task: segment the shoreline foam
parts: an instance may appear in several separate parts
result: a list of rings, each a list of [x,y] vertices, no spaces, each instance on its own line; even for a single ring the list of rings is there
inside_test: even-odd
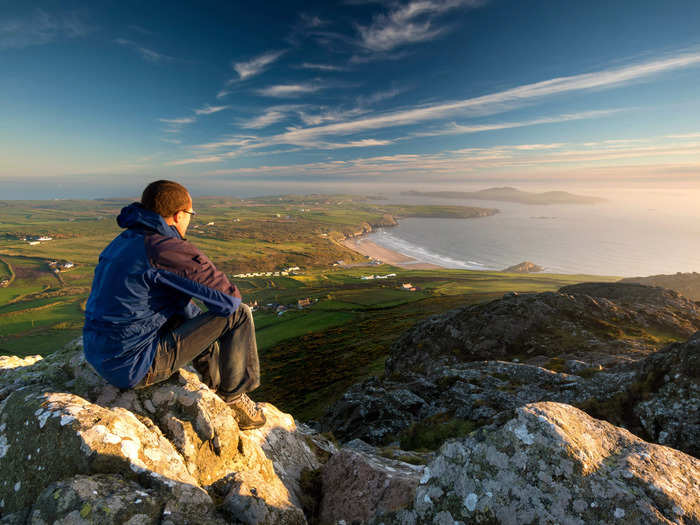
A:
[[[425,262],[379,245],[369,240],[364,235],[362,236],[347,238],[340,242],[343,246],[356,252],[391,265],[407,269],[445,269],[445,267],[430,263]]]

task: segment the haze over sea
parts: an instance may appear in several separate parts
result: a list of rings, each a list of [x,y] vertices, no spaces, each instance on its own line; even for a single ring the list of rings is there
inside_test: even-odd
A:
[[[391,202],[476,206],[497,208],[501,211],[494,216],[477,219],[402,219],[397,227],[380,230],[367,236],[371,241],[419,260],[450,268],[482,270],[500,270],[526,260],[534,262],[552,273],[640,276],[700,271],[700,210],[697,205],[700,194],[697,190],[643,190],[575,191],[579,193],[607,198],[608,202],[592,205],[527,205],[507,202],[391,196]]]

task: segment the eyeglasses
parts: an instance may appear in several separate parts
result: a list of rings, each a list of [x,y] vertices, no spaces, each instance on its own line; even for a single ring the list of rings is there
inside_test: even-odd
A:
[[[191,216],[196,216],[197,214],[194,210],[190,212],[191,211],[184,210],[180,210],[183,211],[185,213],[189,214]]]

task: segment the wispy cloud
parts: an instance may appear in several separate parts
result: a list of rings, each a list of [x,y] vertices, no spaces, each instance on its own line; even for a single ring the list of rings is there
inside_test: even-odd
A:
[[[170,161],[165,163],[166,166],[176,166],[192,164],[215,163],[223,161],[226,157],[219,155],[213,155],[214,156],[188,158]]]
[[[596,110],[569,114],[565,114],[553,117],[548,117],[518,121],[471,125],[463,125],[452,123],[445,127],[436,130],[417,132],[412,134],[413,137],[421,137],[477,133],[482,132],[516,128],[537,125],[557,123],[605,117],[623,111],[622,109],[610,109],[606,110]]]
[[[174,60],[173,57],[160,53],[151,49],[146,48],[139,44],[131,40],[120,38],[113,40],[117,44],[126,47],[138,53],[145,60],[153,63],[168,62]]]
[[[239,80],[244,80],[260,74],[271,64],[278,60],[286,51],[271,51],[244,62],[237,62],[233,64],[233,69],[239,74]]]
[[[676,134],[666,135],[666,137],[676,139],[683,139],[700,138],[700,132],[696,132],[698,133],[692,133]]]
[[[160,140],[167,143],[177,144],[181,144],[182,141],[178,139],[166,138],[161,138]]]
[[[196,115],[207,115],[219,112],[231,108],[227,105],[221,106],[212,106],[207,104],[203,107],[194,111]]]
[[[181,131],[184,126],[195,122],[197,118],[193,117],[183,117],[179,118],[174,118],[170,119],[166,118],[160,118],[159,121],[168,125],[163,131],[170,133],[177,133]]]
[[[58,15],[51,14],[41,9],[34,9],[32,13],[24,17],[4,17],[0,24],[0,49],[19,49],[27,47],[46,44],[62,38],[75,38],[82,37],[94,31],[95,28],[86,23],[78,12],[74,12]]]
[[[303,27],[308,28],[315,28],[323,26],[327,24],[328,22],[321,19],[319,16],[302,13],[300,16],[300,22]]]
[[[288,115],[285,111],[281,111],[277,109],[269,109],[259,116],[249,120],[240,125],[242,128],[251,129],[261,129],[286,119]]]
[[[421,106],[360,119],[292,131],[277,138],[281,141],[290,140],[310,140],[327,135],[350,134],[369,130],[416,124],[433,120],[452,119],[456,115],[485,115],[501,113],[538,99],[574,92],[598,89],[608,89],[643,80],[671,71],[700,65],[700,52],[679,55],[618,68],[602,70],[596,72],[557,78],[536,83],[528,84],[482,96],[444,103]],[[465,132],[469,132],[468,128],[458,128]]]
[[[358,104],[362,106],[369,105],[373,105],[385,100],[387,100],[395,97],[402,93],[402,92],[406,90],[393,89],[384,91],[380,91],[367,96],[359,96],[357,99]]]
[[[438,26],[435,22],[436,18],[453,9],[467,7],[475,7],[484,3],[477,0],[414,0],[394,8],[386,14],[377,15],[369,26],[357,26],[360,39],[360,46],[372,52],[386,52],[401,46],[434,39],[446,31],[446,26]]]
[[[313,113],[302,110],[298,111],[299,118],[300,118],[306,126],[317,126],[329,122],[336,122],[346,120],[346,119],[356,117],[366,112],[366,110],[359,108],[355,108],[346,110],[340,109],[332,109],[320,108],[320,110]]]
[[[695,174],[700,167],[700,143],[653,143],[643,147],[631,146],[620,150],[610,142],[608,147],[592,148],[580,143],[524,144],[502,145],[483,148],[470,148],[426,154],[405,154],[364,157],[347,160],[337,160],[287,165],[278,165],[212,170],[209,175],[236,175],[292,177],[319,176],[352,179],[372,177],[377,180],[381,177],[393,178],[400,175],[402,181],[413,175],[423,177],[427,175],[445,180],[458,180],[469,175],[501,174],[510,178],[559,175],[563,173],[576,176],[596,174],[601,176],[620,177],[636,176],[648,169],[651,174],[662,175],[670,171],[680,171]],[[628,139],[620,139],[619,144]]]
[[[257,93],[264,96],[282,98],[297,97],[302,95],[316,92],[324,88],[322,84],[303,83],[297,84],[283,84],[266,87],[256,90]]]
[[[216,98],[219,99],[223,98],[229,95],[231,92],[230,90],[222,89],[217,93]]]
[[[315,70],[330,72],[331,71],[346,71],[349,69],[343,66],[328,64],[324,64],[304,62],[300,67],[304,69],[308,69]]]

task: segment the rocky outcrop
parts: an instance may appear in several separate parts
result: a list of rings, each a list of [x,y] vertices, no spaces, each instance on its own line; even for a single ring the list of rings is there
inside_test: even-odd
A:
[[[647,439],[697,455],[698,409],[698,344],[695,336],[686,343],[676,343],[658,353],[660,332],[681,339],[700,324],[695,304],[670,291],[635,285],[591,283],[563,288],[559,293],[510,295],[491,303],[456,310],[417,325],[394,344],[384,379],[371,378],[350,388],[325,416],[321,425],[342,440],[361,439],[378,446],[398,441],[403,448],[437,447],[444,438],[462,435],[493,420],[501,413],[538,401],[553,401],[580,406],[592,415],[624,427]]]
[[[424,371],[436,365],[468,361],[517,358],[522,361],[536,361],[544,357],[556,357],[566,360],[578,360],[608,368],[640,360],[658,349],[660,340],[685,339],[700,329],[700,310],[696,304],[673,291],[633,284],[609,283],[587,283],[562,288],[557,292],[533,294],[508,294],[499,300],[458,309],[420,323],[403,335],[392,348],[386,367],[387,374],[400,374],[407,371]]]
[[[270,405],[262,405],[268,421],[264,428],[241,433],[227,405],[201,382],[194,371],[183,369],[166,382],[141,390],[121,391],[105,383],[85,361],[79,348],[56,352],[45,359],[0,357],[0,465],[4,480],[0,484],[0,517],[22,522],[29,516],[33,523],[49,523],[80,518],[89,522],[138,523],[224,523],[228,522],[306,524],[302,506],[301,471],[317,471],[321,465],[319,459],[334,451],[333,445],[294,423],[293,418]]]
[[[657,350],[665,338],[681,338],[697,328],[696,306],[673,292],[633,285],[591,284],[564,288],[555,294],[510,295],[499,301],[451,312],[414,328],[393,347],[385,379],[373,378],[350,389],[322,422],[344,445],[316,432],[268,404],[261,403],[268,422],[260,430],[240,431],[227,405],[202,383],[193,369],[182,369],[167,381],[142,390],[122,391],[106,384],[85,361],[77,345],[45,357],[0,357],[0,524],[34,523],[293,524],[360,523],[370,524],[477,523],[663,523],[700,524],[700,462],[697,458],[700,429],[700,333]],[[440,350],[435,340],[449,345]]]
[[[639,375],[647,389],[640,393],[640,400],[634,404],[634,413],[639,419],[640,423],[653,441],[682,450],[700,458],[700,334],[696,334],[688,342],[672,344],[644,360],[641,366]]]
[[[685,273],[679,272],[675,274],[646,276],[647,277],[634,277],[621,279],[620,282],[637,283],[649,286],[656,286],[674,290],[694,301],[700,300],[700,274],[696,272]]]
[[[484,428],[464,439],[445,442],[433,462],[426,467],[411,508],[373,519],[374,524],[461,523],[517,524],[528,523],[588,524],[609,523],[644,524],[700,524],[700,461],[671,448],[647,443],[624,430],[594,419],[568,405],[544,402],[519,407],[512,417],[503,423]]]
[[[530,273],[543,272],[544,268],[529,261],[525,261],[518,264],[505,268],[502,272],[507,273]]]

